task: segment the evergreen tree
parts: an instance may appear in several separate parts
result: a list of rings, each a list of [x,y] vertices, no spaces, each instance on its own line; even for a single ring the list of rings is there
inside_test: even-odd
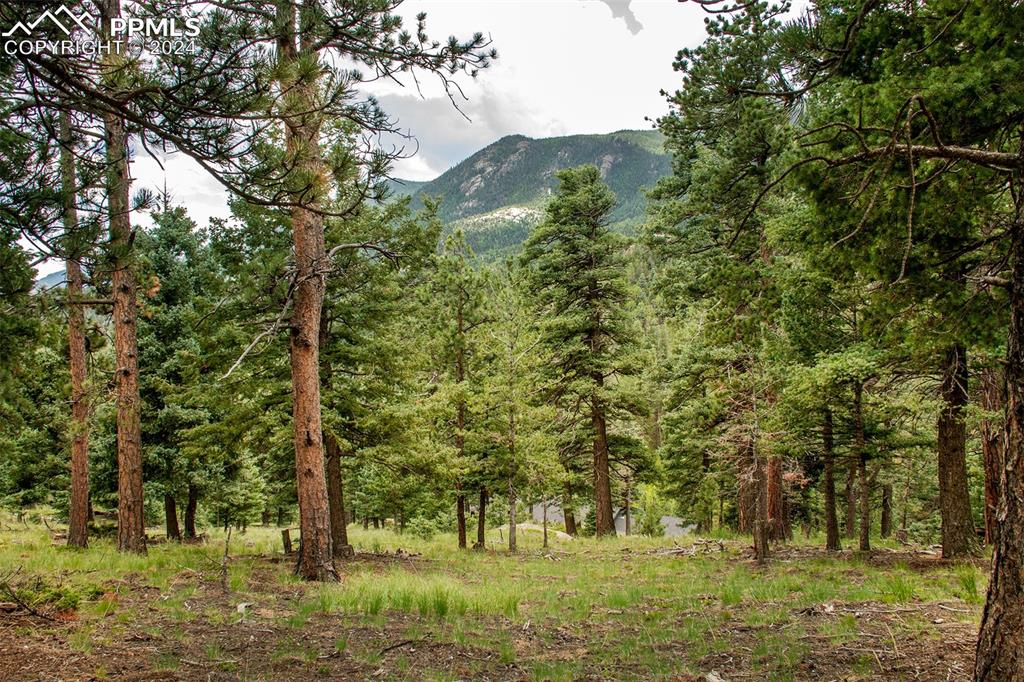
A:
[[[554,420],[553,410],[538,400],[537,389],[541,371],[546,359],[532,314],[532,308],[526,290],[523,270],[511,262],[505,265],[490,282],[487,298],[492,319],[485,329],[485,364],[480,399],[484,420],[483,431],[493,447],[486,462],[487,476],[506,495],[509,509],[508,526],[508,548],[511,553],[517,551],[517,504],[537,493],[546,501],[544,493],[553,490],[560,471],[551,425]]]
[[[472,252],[461,233],[457,232],[445,240],[444,247],[435,259],[434,270],[426,292],[433,300],[425,308],[434,318],[431,324],[436,333],[436,344],[432,350],[429,370],[434,377],[433,384],[435,409],[439,409],[443,433],[450,434],[450,447],[454,448],[447,475],[454,489],[459,548],[467,547],[467,529],[466,524],[467,494],[474,485],[479,494],[478,521],[478,545],[482,547],[487,498],[486,481],[479,475],[482,471],[480,463],[486,452],[480,434],[476,410],[481,378],[479,348],[482,329],[489,320],[484,305],[486,281],[483,273],[474,268]]]
[[[550,398],[562,408],[567,419],[565,430],[589,438],[592,444],[593,480],[597,536],[614,535],[608,424],[613,405],[610,385],[625,368],[621,358],[633,341],[623,308],[628,295],[623,254],[624,240],[607,228],[607,219],[615,204],[614,195],[602,182],[597,167],[584,166],[559,172],[560,185],[557,196],[547,206],[544,220],[533,230],[524,246],[523,256],[537,300],[538,313],[543,317],[542,339],[550,355],[548,377]]]

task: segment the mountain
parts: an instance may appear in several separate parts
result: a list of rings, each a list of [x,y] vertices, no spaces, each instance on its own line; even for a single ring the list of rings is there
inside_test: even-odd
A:
[[[53,289],[63,289],[66,283],[66,277],[65,268],[55,271],[36,280],[33,288],[33,292],[47,291]]]
[[[542,218],[544,203],[557,187],[555,171],[584,164],[595,164],[619,201],[611,217],[613,228],[626,233],[632,232],[643,217],[645,205],[643,190],[670,172],[670,158],[662,148],[663,138],[659,131],[624,130],[608,134],[578,135],[539,139],[516,135],[507,136],[482,149],[433,180],[426,182],[392,181],[391,188],[397,196],[412,196],[414,208],[421,205],[421,196],[443,197],[439,213],[449,230],[461,229],[475,252],[487,258],[495,258],[518,248],[532,227]]]

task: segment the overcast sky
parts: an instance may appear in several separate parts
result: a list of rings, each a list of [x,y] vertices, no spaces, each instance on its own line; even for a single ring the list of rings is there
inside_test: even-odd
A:
[[[468,100],[459,104],[469,121],[456,110],[435,81],[421,77],[422,97],[411,82],[404,87],[389,83],[374,84],[373,89],[384,109],[418,140],[418,153],[396,164],[395,177],[418,180],[432,179],[474,152],[505,135],[516,134],[539,137],[645,128],[651,125],[644,117],[656,118],[668,110],[659,90],[674,90],[679,79],[670,66],[678,49],[699,44],[704,37],[704,13],[696,4],[666,0],[408,0],[400,6],[408,26],[414,27],[416,13],[427,12],[429,35],[442,39],[452,34],[464,38],[479,30],[490,37],[500,56],[496,63],[463,87]],[[164,160],[165,172],[152,159],[140,154],[131,166],[136,187],[162,188],[165,177],[177,204],[184,205],[198,224],[206,224],[210,216],[227,216],[224,190],[191,161],[179,155]]]

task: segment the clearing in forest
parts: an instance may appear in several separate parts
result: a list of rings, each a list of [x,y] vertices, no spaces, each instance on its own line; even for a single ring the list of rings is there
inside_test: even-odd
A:
[[[754,566],[745,539],[671,541],[637,537],[604,540],[557,540],[542,550],[538,533],[527,532],[517,556],[501,550],[501,530],[490,531],[487,551],[458,551],[450,534],[426,540],[385,530],[349,530],[357,558],[339,564],[341,584],[300,583],[293,575],[293,560],[282,555],[279,532],[271,527],[232,536],[228,562],[223,562],[224,536],[213,532],[203,545],[153,544],[148,557],[118,554],[109,540],[97,539],[86,552],[57,545],[46,528],[5,518],[0,530],[0,665],[4,680],[305,680],[309,679],[396,680],[875,679],[953,680],[968,679],[985,583],[984,566],[950,564],[921,549],[884,546],[867,557],[848,552],[830,555],[805,540],[777,550],[769,567]]]

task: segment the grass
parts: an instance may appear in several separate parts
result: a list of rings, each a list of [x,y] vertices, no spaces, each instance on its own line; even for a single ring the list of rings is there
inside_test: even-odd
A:
[[[392,553],[400,548],[418,558],[340,563],[341,583],[309,586],[293,578],[290,562],[267,563],[265,557],[281,553],[277,529],[255,527],[231,537],[228,597],[222,603],[209,601],[211,586],[218,586],[224,534],[211,530],[206,545],[154,544],[146,557],[119,554],[109,540],[97,539],[83,552],[54,545],[46,528],[4,520],[0,537],[0,575],[12,570],[44,580],[41,591],[57,585],[62,599],[78,600],[79,621],[67,639],[75,652],[100,652],[118,627],[130,627],[140,613],[118,596],[140,583],[158,588],[148,610],[167,620],[152,631],[193,649],[193,655],[226,670],[234,657],[216,640],[194,642],[173,628],[209,627],[214,632],[230,629],[242,619],[234,606],[243,601],[257,604],[271,615],[247,615],[246,622],[266,618],[286,632],[267,653],[280,665],[299,666],[311,676],[334,660],[351,660],[367,666],[385,666],[395,678],[452,679],[463,675],[419,665],[408,650],[381,655],[382,642],[354,639],[355,627],[385,632],[394,622],[398,636],[413,641],[427,640],[489,652],[476,658],[515,667],[531,679],[670,677],[699,673],[718,658],[743,654],[750,673],[774,679],[791,679],[817,645],[846,646],[864,637],[863,625],[849,612],[830,605],[926,606],[933,603],[960,603],[946,617],[974,621],[985,590],[985,572],[970,565],[915,569],[905,564],[882,565],[852,554],[777,561],[762,569],[740,558],[741,544],[730,544],[726,553],[683,557],[653,553],[670,540],[634,537],[605,540],[552,541],[551,548],[542,551],[538,533],[519,533],[520,554],[512,557],[499,548],[502,536],[496,528],[488,536],[491,552],[457,551],[454,534],[441,534],[429,540],[382,530],[349,529],[350,540],[359,552]],[[938,633],[930,617],[906,617],[887,623],[883,641]],[[182,657],[170,650],[153,653],[153,667],[173,671]],[[325,627],[330,632],[320,650],[298,639]],[[877,660],[852,663],[851,668],[877,672]],[[806,621],[802,613],[820,614]]]
[[[521,591],[513,586],[508,589],[494,590],[492,586],[471,583],[445,575],[429,575],[411,574],[405,570],[392,568],[382,574],[378,571],[349,573],[340,584],[320,586],[317,596],[318,609],[325,614],[337,612],[356,613],[375,616],[383,612],[415,613],[422,617],[443,620],[450,617],[461,617],[467,614],[482,615],[503,615],[513,619],[518,613]]]

